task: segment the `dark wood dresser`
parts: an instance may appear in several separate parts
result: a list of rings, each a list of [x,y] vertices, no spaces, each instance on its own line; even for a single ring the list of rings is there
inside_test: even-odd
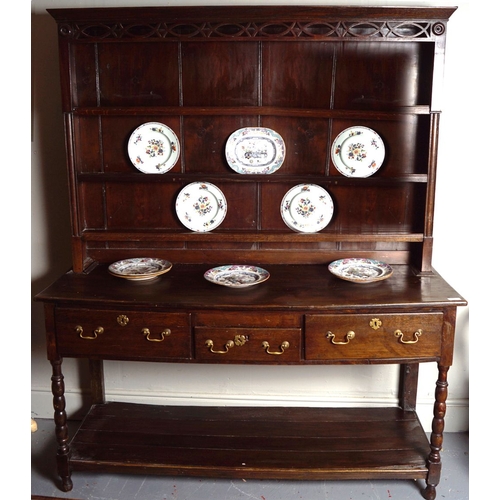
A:
[[[432,267],[433,217],[446,27],[454,8],[271,7],[158,7],[142,8],[50,9],[57,23],[71,208],[73,268],[36,297],[45,304],[48,358],[52,365],[58,469],[64,491],[72,490],[71,472],[81,470],[240,478],[317,479],[424,479],[424,498],[434,500],[440,476],[448,371],[452,363],[457,307],[467,303]],[[103,359],[179,363],[242,363],[295,365],[299,377],[301,365],[390,363],[400,365],[399,406],[386,408],[179,407],[105,402]],[[69,443],[61,361],[66,357],[88,358],[91,367],[93,404],[75,437]],[[382,164],[365,176],[340,171],[334,142],[345,130],[376,132],[385,149]],[[335,207],[320,229],[293,230],[282,205],[287,193],[298,185],[324,189]],[[208,230],[189,227],[178,209],[179,195],[190,183],[215,185],[224,195],[224,218]],[[145,123],[162,124],[173,134],[167,171],[144,172],[131,155],[130,137]],[[286,154],[271,170],[230,161],[229,138],[246,130],[278,134],[281,143],[270,148]],[[418,371],[420,362],[438,363],[433,424],[429,443],[415,411]],[[331,274],[328,264],[341,259],[370,259],[388,264],[393,272],[386,280],[358,283]],[[262,283],[242,288],[221,286],[204,278],[208,269],[230,264],[261,266],[271,275]],[[123,279],[108,272],[110,263],[137,257],[163,259],[173,263],[170,271],[150,280]],[[265,141],[247,157],[258,163],[267,153]],[[341,154],[350,154],[355,145],[341,142]]]

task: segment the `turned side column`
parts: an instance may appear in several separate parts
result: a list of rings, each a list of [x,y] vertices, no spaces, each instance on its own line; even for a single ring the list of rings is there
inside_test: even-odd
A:
[[[436,497],[436,487],[439,482],[441,473],[441,457],[440,453],[442,448],[444,427],[445,425],[444,419],[446,412],[446,401],[448,393],[448,389],[447,374],[450,366],[444,366],[438,365],[439,375],[436,384],[435,396],[434,413],[432,424],[432,430],[430,440],[430,453],[428,457],[428,466],[429,470],[426,482],[427,486],[422,495],[428,500],[434,500]]]
[[[64,379],[61,368],[62,359],[51,360],[53,372],[51,379],[52,383],[53,402],[54,412],[55,431],[57,443],[57,452],[56,456],[58,473],[62,481],[61,489],[64,491],[70,491],[73,486],[69,464],[70,451],[69,444],[69,436],[67,422],[66,405],[64,393],[65,389],[64,383]]]

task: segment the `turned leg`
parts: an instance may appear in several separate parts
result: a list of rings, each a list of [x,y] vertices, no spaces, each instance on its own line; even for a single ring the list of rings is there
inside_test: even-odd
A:
[[[62,359],[51,360],[53,370],[53,374],[51,378],[52,384],[55,430],[56,438],[58,447],[56,456],[58,473],[62,481],[61,489],[64,491],[70,491],[73,486],[71,479],[71,474],[69,466],[69,456],[70,450],[68,441],[69,439],[67,423],[67,417],[65,409],[66,404],[64,394],[64,378],[62,374],[61,365]]]
[[[439,376],[436,385],[435,395],[434,414],[432,425],[432,431],[430,441],[430,453],[428,457],[428,466],[429,470],[426,482],[427,486],[423,493],[425,500],[434,500],[436,497],[436,487],[440,480],[441,468],[441,459],[440,452],[442,448],[444,427],[444,419],[446,411],[447,387],[448,387],[447,378],[448,366],[438,366],[439,370]]]

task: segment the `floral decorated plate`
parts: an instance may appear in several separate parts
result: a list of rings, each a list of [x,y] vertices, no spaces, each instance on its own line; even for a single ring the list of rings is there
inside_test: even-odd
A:
[[[373,130],[367,127],[355,126],[346,129],[339,134],[334,141],[331,151],[332,160],[338,171],[347,177],[365,178],[374,174],[381,166],[385,157],[385,146],[380,136]]]
[[[155,278],[169,271],[172,267],[172,263],[165,260],[154,258],[132,258],[115,262],[108,267],[109,272],[113,275],[119,277],[132,280],[146,280]]]
[[[182,224],[189,229],[196,232],[208,232],[219,226],[223,221],[227,212],[227,205],[225,197],[221,190],[216,186],[207,182],[193,182],[183,188],[177,197],[175,206],[177,215]]]
[[[380,261],[370,259],[356,258],[350,258],[346,259],[340,259],[329,264],[328,268],[331,273],[340,278],[349,281],[359,283],[370,283],[387,279],[392,275],[393,271],[390,265]]]
[[[227,162],[232,169],[241,174],[271,174],[280,168],[285,158],[286,150],[284,141],[278,133],[269,128],[253,127],[247,127],[235,131],[228,139],[225,150]]]
[[[161,123],[155,122],[149,122],[143,124],[133,131],[129,139],[128,146],[128,151],[129,157],[134,166],[140,171],[147,174],[154,173],[162,174],[170,170],[176,163],[179,157],[179,142],[177,137],[173,130]]]
[[[326,190],[318,185],[310,184],[299,184],[290,189],[283,198],[281,204],[281,216],[286,225],[291,229],[299,232],[312,233],[320,231],[326,227],[332,218],[334,211],[334,206],[332,198]]]
[[[221,285],[234,288],[242,288],[251,286],[266,281],[270,276],[269,272],[259,267],[248,265],[226,265],[210,269],[204,273],[204,277],[210,282]]]

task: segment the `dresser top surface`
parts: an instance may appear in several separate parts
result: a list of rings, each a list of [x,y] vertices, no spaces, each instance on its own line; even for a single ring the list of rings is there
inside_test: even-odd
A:
[[[195,265],[175,264],[169,272],[153,280],[143,281],[133,281],[112,276],[105,265],[98,266],[88,274],[67,273],[37,296],[37,300],[82,307],[139,307],[186,310],[205,309],[262,311],[277,310],[324,312],[349,309],[354,307],[358,309],[383,308],[460,306],[467,303],[438,273],[427,276],[416,276],[408,266],[400,265],[394,267],[394,274],[384,281],[359,284],[342,280],[331,274],[326,265],[266,265],[265,269],[271,274],[267,281],[253,286],[237,289],[218,285],[206,280],[203,274],[212,266],[206,265]]]

